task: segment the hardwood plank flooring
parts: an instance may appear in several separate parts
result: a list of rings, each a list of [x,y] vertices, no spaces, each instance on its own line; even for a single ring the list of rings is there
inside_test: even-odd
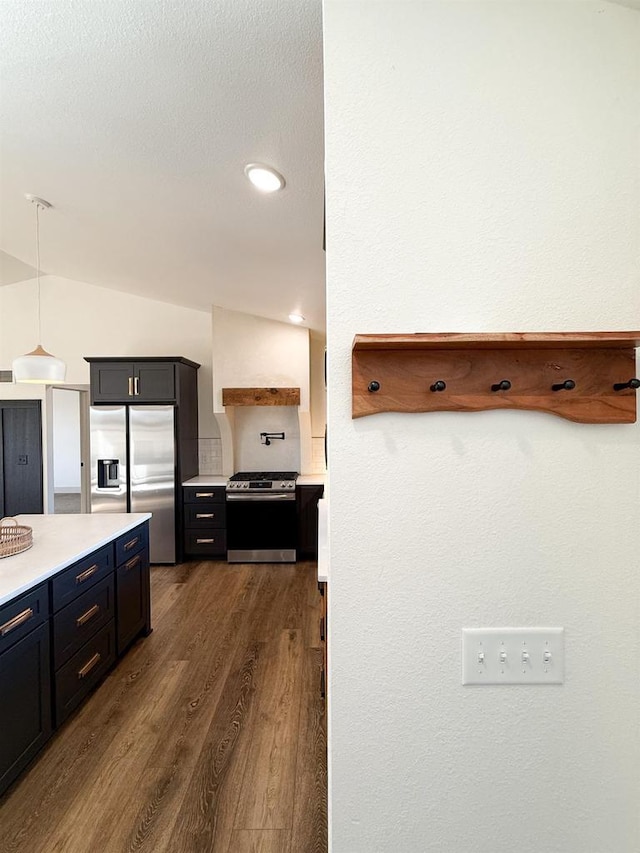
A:
[[[203,561],[152,569],[152,635],[136,644],[77,713],[59,730],[32,765],[0,800],[0,849],[5,853],[134,853],[205,853],[327,853],[326,732],[323,701],[319,694],[321,654],[318,635],[320,600],[316,587],[315,563],[242,565]]]

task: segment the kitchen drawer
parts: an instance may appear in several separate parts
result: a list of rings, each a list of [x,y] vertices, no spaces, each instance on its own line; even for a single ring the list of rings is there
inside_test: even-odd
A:
[[[194,503],[201,503],[205,502],[212,503],[224,503],[226,499],[226,490],[224,486],[214,487],[208,487],[204,486],[198,487],[190,487],[183,487],[183,499],[185,504]]]
[[[97,684],[115,660],[115,626],[112,619],[82,647],[55,675],[55,699],[56,725],[59,726]]]
[[[74,654],[102,627],[114,617],[114,595],[115,587],[113,573],[96,584],[55,615],[53,621],[54,668],[59,669]]]
[[[45,583],[35,589],[0,607],[0,653],[4,652],[49,617],[49,595],[48,584]]]
[[[202,529],[185,531],[185,552],[189,555],[197,555],[205,557],[219,557],[226,558],[226,552],[227,548],[226,539],[226,530],[217,528]]]
[[[223,503],[204,503],[198,504],[184,504],[184,524],[186,528],[217,528],[226,526],[226,505]]]
[[[113,545],[111,543],[82,560],[74,564],[52,579],[52,593],[53,611],[55,612],[61,609],[94,584],[105,577],[114,568],[113,551]]]
[[[144,548],[148,546],[148,524],[144,523],[128,532],[117,539],[115,544],[116,550],[116,565],[120,565]]]

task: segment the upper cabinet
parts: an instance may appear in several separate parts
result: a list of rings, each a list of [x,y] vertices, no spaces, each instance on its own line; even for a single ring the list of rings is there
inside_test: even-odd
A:
[[[179,390],[179,376],[181,365],[196,369],[200,366],[182,357],[139,358],[134,361],[118,358],[103,358],[87,357],[90,367],[91,404],[169,404],[178,402]]]

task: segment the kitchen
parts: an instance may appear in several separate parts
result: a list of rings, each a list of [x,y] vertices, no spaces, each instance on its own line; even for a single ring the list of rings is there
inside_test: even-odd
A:
[[[266,82],[243,112],[233,91],[210,124],[226,135],[204,145],[186,129],[200,125],[202,74],[221,81],[232,58],[227,25],[194,4],[185,19],[179,6],[160,23],[149,3],[127,10],[130,43],[123,43],[116,4],[92,7],[80,34],[74,27],[71,12],[54,8],[46,24],[28,4],[3,5],[12,39],[2,77],[12,80],[7,127],[26,128],[25,104],[34,97],[48,129],[46,146],[38,133],[12,153],[23,165],[4,172],[3,206],[11,204],[11,216],[3,216],[3,285],[0,289],[0,366],[9,370],[14,357],[32,349],[31,337],[42,335],[43,345],[66,363],[66,386],[79,395],[85,490],[91,490],[89,358],[178,357],[199,365],[196,464],[184,481],[198,475],[219,486],[237,471],[290,471],[322,483],[324,471],[324,255],[322,243],[322,89],[319,3],[309,3],[299,21],[281,7],[270,20],[282,52],[256,73]],[[312,560],[282,563],[229,563],[192,554],[181,564],[154,566],[151,572],[151,635],[139,635],[97,690],[64,722],[26,772],[14,784],[2,806],[3,848],[24,843],[68,849],[116,849],[125,826],[131,831],[147,808],[167,757],[150,743],[149,727],[161,730],[165,745],[175,731],[195,732],[188,762],[179,762],[169,808],[152,826],[142,819],[150,849],[160,849],[155,832],[170,849],[179,849],[192,828],[183,827],[167,839],[167,820],[178,820],[180,798],[190,791],[188,774],[219,729],[224,743],[229,707],[241,700],[248,713],[219,806],[232,820],[219,828],[219,850],[246,850],[264,837],[280,842],[294,832],[298,849],[305,847],[305,831],[326,844],[326,769],[320,628],[322,605]],[[4,383],[1,400],[38,400],[42,419],[42,500],[45,513],[55,508],[53,388]],[[282,407],[224,407],[222,389],[248,386],[299,388],[299,403]],[[278,114],[265,96],[272,85],[291,91],[278,69],[283,53],[309,70],[302,77],[318,110],[308,116],[306,102],[287,99]],[[62,78],[50,76],[51,54],[38,63],[46,86],[23,78],[21,38],[38,33],[56,51]],[[122,785],[94,781],[105,811],[91,810],[88,824],[74,815],[100,768],[140,782],[127,792],[129,823],[112,820],[124,810]],[[275,196],[260,195],[245,177],[243,165],[257,159],[273,163],[285,173],[286,189]],[[39,235],[44,273],[36,283],[33,210],[23,197],[28,189],[44,194],[54,206],[40,216]],[[269,740],[278,729],[286,736],[274,768],[283,786],[274,806],[270,798]],[[170,56],[178,44],[190,58],[192,83],[157,63],[163,49]],[[149,176],[136,155],[157,138],[157,176]],[[36,165],[57,149],[62,159],[44,178]],[[50,773],[68,781],[65,765],[84,786],[49,785]],[[153,106],[143,122],[133,80]],[[243,53],[266,34],[247,26]],[[84,734],[95,725],[97,750],[83,751]],[[34,521],[33,559],[47,536]],[[120,64],[109,62],[107,17]],[[113,132],[123,111],[133,115],[116,141]],[[93,172],[90,197],[84,181],[71,181],[74,167],[79,175]],[[166,112],[168,90],[183,83],[184,89]],[[235,675],[249,653],[250,682]],[[290,142],[280,136],[281,127],[297,128]],[[262,443],[264,433],[284,433],[285,438]],[[21,187],[30,171],[42,184]],[[156,32],[161,46],[144,41],[148,32]],[[305,315],[299,326],[288,319],[295,312]],[[41,112],[47,102],[53,107],[48,121]],[[309,26],[317,33],[315,44],[308,43]],[[49,794],[29,782],[42,779]],[[79,751],[64,757],[72,740]],[[202,66],[194,61],[200,39]],[[218,237],[201,239],[204,228]],[[34,798],[46,804],[34,811]],[[157,83],[147,73],[154,65]]]
[[[314,460],[312,418],[309,408],[311,399],[324,400],[324,348],[320,339],[313,340],[307,329],[216,308],[213,323],[220,323],[230,336],[240,342],[241,351],[245,353],[241,369],[243,374],[238,376],[232,344],[226,345],[222,330],[217,336],[223,345],[226,358],[215,375],[221,383],[251,381],[253,387],[265,381],[263,348],[273,354],[274,378],[291,386],[297,383],[299,406],[222,406],[222,399],[226,385],[213,391],[220,403],[215,417],[222,425],[220,432],[230,437],[228,446],[219,438],[198,438],[199,471],[188,471],[189,476],[180,483],[178,491],[186,496],[180,512],[185,512],[185,524],[176,529],[178,550],[184,545],[185,560],[175,578],[176,568],[170,565],[158,565],[152,569],[152,626],[155,632],[147,639],[138,642],[143,646],[136,656],[145,655],[145,646],[167,641],[162,635],[163,600],[170,589],[174,595],[186,585],[191,574],[199,589],[198,598],[213,601],[206,616],[206,629],[211,637],[218,636],[219,627],[211,624],[211,620],[218,620],[224,626],[227,616],[218,609],[229,602],[230,591],[240,584],[255,592],[264,589],[259,612],[247,611],[246,628],[250,635],[265,618],[265,603],[270,601],[278,613],[282,607],[285,614],[294,603],[287,604],[289,595],[311,597],[308,614],[300,627],[311,654],[309,676],[300,675],[308,686],[302,695],[311,701],[310,708],[317,708],[322,701],[324,675],[316,654],[320,644],[320,625],[322,601],[317,589],[315,564],[299,561],[315,558],[315,541],[310,552],[284,556],[288,563],[297,558],[298,562],[285,566],[272,560],[279,560],[280,556],[264,555],[254,569],[246,565],[254,558],[245,554],[238,568],[240,575],[234,574],[221,563],[227,554],[210,553],[208,545],[190,547],[188,514],[193,506],[189,495],[206,497],[221,494],[223,507],[225,484],[233,482],[222,473],[225,467],[233,471],[245,465],[251,472],[274,467],[299,472],[302,459]],[[324,480],[323,471],[315,475],[308,469],[308,474],[297,477],[298,483],[293,493],[299,499],[291,504],[295,514],[286,524],[293,524],[294,542],[298,539],[295,509],[302,493],[311,489],[316,495]],[[49,458],[46,441],[51,415],[50,405],[52,389],[41,388],[45,442],[44,459]],[[185,631],[190,643],[204,629],[201,621],[187,609],[182,618],[186,617],[188,626]],[[95,492],[109,495],[109,483],[103,483],[104,489],[99,487],[100,468],[98,459],[91,457],[90,466],[93,481],[91,499]],[[245,329],[259,354],[253,367],[247,355],[247,346],[241,335]],[[316,465],[320,453],[320,462],[324,469],[324,438],[322,432],[316,439]],[[178,366],[199,378],[201,368],[183,358]],[[275,439],[268,446],[260,434],[273,432],[286,435],[283,440]],[[90,430],[93,415],[118,408],[94,405],[88,420]],[[111,364],[113,360],[87,356],[94,368]],[[292,817],[285,813],[287,808],[298,808],[290,801],[283,817],[276,819],[277,823],[291,824]],[[209,514],[212,505],[208,502],[198,507],[195,516]],[[136,648],[117,665],[120,669],[129,665],[129,657],[136,653]],[[166,358],[150,356],[149,362],[166,365]],[[209,532],[200,528],[195,542],[203,541],[200,537],[205,532],[204,542],[208,541]],[[316,834],[324,823],[315,820],[310,826]],[[260,824],[262,819],[255,816],[248,819],[251,825]],[[99,402],[92,393],[82,392],[88,397],[87,402]],[[223,835],[227,844],[240,830],[234,829],[232,835]],[[11,387],[14,394],[24,394],[17,383]],[[316,756],[311,768],[325,760],[320,756]],[[296,824],[302,831],[307,824],[297,818]],[[301,658],[299,652],[294,650],[297,669]],[[6,805],[5,816],[18,806]],[[315,693],[311,691],[308,677],[315,683]],[[303,708],[301,695],[293,701]],[[144,413],[145,405],[132,407]],[[319,422],[323,424],[324,414],[321,408]],[[191,652],[185,650],[177,654],[190,656]],[[311,509],[313,521],[316,508],[315,504]],[[33,523],[38,542],[38,526]],[[185,589],[183,597],[193,595]],[[35,773],[42,772],[36,762]],[[213,449],[217,445],[220,449],[217,455]],[[61,521],[73,516],[59,516]],[[253,760],[251,751],[246,761]],[[86,370],[90,364],[83,359]],[[50,481],[44,492],[50,491]],[[281,593],[274,597],[280,585]],[[179,599],[177,609],[183,605]],[[133,510],[145,508],[132,506]],[[273,565],[263,565],[270,560]],[[210,576],[213,567],[215,577]],[[228,584],[228,590],[220,583]],[[142,358],[141,364],[149,363]],[[232,661],[226,660],[225,667]],[[224,636],[220,641],[224,646]]]

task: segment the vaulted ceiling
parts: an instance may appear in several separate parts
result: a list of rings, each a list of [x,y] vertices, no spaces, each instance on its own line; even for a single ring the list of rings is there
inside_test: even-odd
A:
[[[289,311],[301,312],[312,329],[324,328],[322,29],[320,0],[1,0],[0,5],[0,251],[3,284],[34,275],[34,209],[23,197],[28,192],[44,197],[55,207],[41,216],[41,261],[46,272],[207,311],[212,304],[286,321]],[[248,162],[269,163],[286,176],[286,188],[273,196],[257,193],[242,172]]]

